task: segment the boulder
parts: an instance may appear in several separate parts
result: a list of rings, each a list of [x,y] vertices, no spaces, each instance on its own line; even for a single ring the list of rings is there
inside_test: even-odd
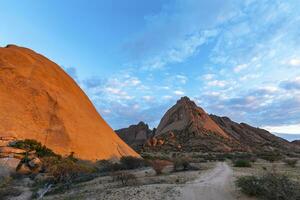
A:
[[[3,147],[0,147],[0,153],[7,154],[19,154],[26,153],[26,151],[24,150],[12,147],[8,147],[7,146]]]
[[[12,158],[0,158],[0,165],[1,169],[5,169],[9,171],[10,172],[15,172],[16,170],[16,169],[20,163],[20,159]]]
[[[29,166],[25,163],[20,163],[17,168],[16,171],[18,174],[27,175],[31,174],[32,172],[32,171]]]
[[[35,172],[39,172],[40,171],[42,167],[42,163],[40,159],[36,157],[37,158],[34,158],[28,162],[28,166]]]

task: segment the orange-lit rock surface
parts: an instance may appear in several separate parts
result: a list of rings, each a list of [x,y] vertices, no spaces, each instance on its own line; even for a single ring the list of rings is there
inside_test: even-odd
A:
[[[55,63],[29,49],[19,47],[10,45],[4,48],[0,48],[0,137],[15,137],[19,139],[34,139],[39,141],[60,154],[67,155],[74,151],[76,157],[89,160],[116,158],[126,155],[139,156],[135,152],[120,139],[98,113],[92,103],[85,94],[69,75],[68,75]]]

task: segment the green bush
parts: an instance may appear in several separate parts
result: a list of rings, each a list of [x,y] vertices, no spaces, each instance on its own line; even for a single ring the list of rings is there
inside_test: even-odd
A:
[[[142,167],[148,166],[148,165],[145,160],[131,156],[125,156],[120,159],[120,163],[123,169],[129,170],[130,169],[134,169]]]
[[[285,164],[291,167],[295,167],[298,161],[298,159],[290,159],[292,158],[283,160]]]
[[[96,168],[98,172],[103,173],[114,171],[116,171],[121,170],[121,166],[117,163],[113,163],[112,161],[108,160],[100,160],[96,162]]]
[[[19,196],[22,192],[17,188],[13,187],[13,182],[12,177],[4,177],[0,176],[0,199],[11,199],[9,198]]]
[[[284,175],[274,173],[270,173],[260,177],[252,176],[241,177],[236,181],[236,185],[240,188],[242,192],[250,196],[255,196],[261,199],[268,200],[300,200],[300,186],[299,182],[295,182]]]
[[[282,159],[282,155],[278,152],[264,152],[260,154],[259,153],[258,157],[265,160],[270,162],[274,162]]]
[[[35,140],[28,139],[22,140],[17,141],[9,146],[21,149],[28,151],[36,151],[36,153],[39,157],[54,156],[58,157],[60,156],[56,154],[50,149]]]
[[[122,157],[120,160],[120,162],[115,162],[108,160],[101,160],[96,162],[96,167],[98,171],[99,172],[103,173],[108,172],[113,172],[123,170],[129,170],[138,168],[146,166],[150,166],[149,165],[145,160],[138,158],[130,156],[125,156],[127,157]]]
[[[84,163],[76,162],[74,160],[67,158],[49,157],[45,157],[43,160],[43,167],[48,174],[53,177],[55,183],[66,182],[71,182],[80,176],[87,174],[93,173],[95,170],[93,166]]]
[[[261,196],[263,194],[263,190],[260,184],[261,184],[261,182],[259,178],[254,176],[246,176],[242,177],[241,176],[238,180],[237,178],[236,184],[240,189],[241,187],[241,191],[246,194],[250,196]]]
[[[137,179],[133,174],[126,172],[115,172],[111,174],[112,177],[114,181],[119,181],[121,182],[123,186],[133,185],[137,183]]]
[[[251,164],[249,160],[239,159],[240,160],[235,160],[234,163],[234,167],[251,167]]]
[[[190,168],[190,164],[188,160],[189,159],[183,158],[178,158],[180,159],[176,159],[173,164],[173,170],[176,171],[185,171],[189,169]]]

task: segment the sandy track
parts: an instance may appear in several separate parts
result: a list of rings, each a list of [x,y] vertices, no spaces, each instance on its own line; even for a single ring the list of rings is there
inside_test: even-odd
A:
[[[233,172],[231,168],[224,162],[220,163],[217,163],[216,167],[210,171],[203,174],[197,179],[192,182],[187,183],[184,187],[180,189],[182,195],[178,198],[181,200],[232,200],[236,199],[232,195],[232,188]]]

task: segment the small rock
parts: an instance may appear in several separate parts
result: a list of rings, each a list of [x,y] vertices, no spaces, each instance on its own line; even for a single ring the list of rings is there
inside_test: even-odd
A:
[[[16,169],[20,162],[20,159],[12,158],[6,157],[8,158],[0,158],[0,167],[1,167],[5,168],[11,172],[15,172]]]
[[[32,168],[36,168],[37,166],[41,166],[41,162],[42,163],[40,159],[36,157],[34,158],[30,161],[29,161],[28,165]]]
[[[23,175],[27,175],[32,173],[31,169],[24,163],[23,163],[18,166],[16,171],[18,171],[16,172]]]

